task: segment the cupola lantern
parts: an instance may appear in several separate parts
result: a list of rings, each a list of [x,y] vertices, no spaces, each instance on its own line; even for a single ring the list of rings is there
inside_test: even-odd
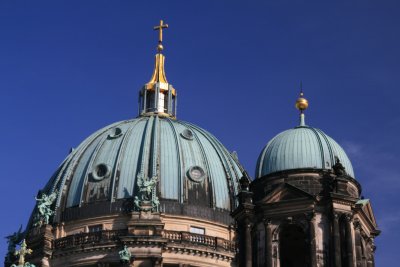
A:
[[[162,53],[164,48],[162,43],[163,39],[163,29],[168,28],[168,24],[164,24],[163,20],[160,20],[160,24],[153,29],[159,31],[159,38],[157,48],[157,53],[155,57],[155,63],[153,73],[150,81],[143,86],[139,93],[139,115],[144,116],[153,114],[157,114],[161,116],[175,118],[176,116],[177,96],[176,91],[171,84],[168,83],[164,69],[165,57]]]

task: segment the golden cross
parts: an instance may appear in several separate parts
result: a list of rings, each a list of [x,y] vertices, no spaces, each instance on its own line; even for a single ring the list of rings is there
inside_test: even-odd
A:
[[[163,30],[164,28],[168,28],[168,24],[163,24],[163,20],[160,20],[160,24],[159,25],[154,27],[154,30],[159,30],[159,40],[158,51],[164,50],[163,49],[163,48],[161,44],[163,39],[163,34],[162,36]]]

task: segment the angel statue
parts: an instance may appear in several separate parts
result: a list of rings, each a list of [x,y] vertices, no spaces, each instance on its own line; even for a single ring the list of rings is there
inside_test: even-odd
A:
[[[152,192],[157,182],[158,178],[155,176],[154,176],[150,179],[143,179],[143,176],[140,176],[137,182],[137,184],[139,187],[139,192],[141,193],[142,199],[142,200],[149,201],[150,201],[152,196]]]
[[[21,242],[24,235],[24,232],[22,232],[22,224],[17,232],[14,232],[13,234],[6,237],[8,245],[8,252],[7,256],[8,260],[11,260],[11,255],[13,255],[14,254],[16,249],[16,245],[20,243]]]
[[[51,195],[47,195],[44,193],[42,193],[41,198],[35,198],[37,202],[37,208],[38,212],[34,226],[40,226],[43,224],[49,224],[49,220],[50,218],[54,213],[54,212],[51,208],[51,207],[57,196],[57,191],[54,191]]]
[[[150,179],[145,179],[143,175],[139,174],[137,178],[137,183],[139,194],[139,198],[137,195],[134,200],[135,207],[142,211],[141,204],[144,201],[148,202],[151,201],[152,203],[152,210],[158,210],[159,201],[155,193],[155,189],[158,179],[155,175]]]
[[[128,249],[126,245],[125,245],[123,250],[119,251],[119,256],[122,263],[129,263],[132,255],[130,251]]]

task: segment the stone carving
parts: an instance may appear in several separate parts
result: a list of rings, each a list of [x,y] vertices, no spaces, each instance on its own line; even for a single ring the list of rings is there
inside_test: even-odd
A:
[[[88,186],[87,198],[86,198],[88,202],[92,202],[102,200],[107,200],[109,196],[110,179],[105,179],[105,180],[93,182],[89,183]]]
[[[54,209],[53,211],[51,207],[57,196],[57,191],[56,191],[49,195],[44,194],[46,193],[42,193],[41,198],[35,198],[37,202],[37,212],[35,216],[35,219],[34,226],[40,226],[44,224],[49,224],[50,217],[54,214]]]
[[[240,185],[240,189],[243,191],[247,191],[249,190],[250,180],[250,179],[246,171],[244,171],[242,176],[239,181]]]
[[[272,224],[272,220],[269,218],[264,218],[263,221],[266,227],[271,225]]]
[[[158,179],[158,177],[154,176],[150,179],[150,178],[145,179],[143,175],[139,174],[137,178],[137,183],[139,196],[135,196],[134,201],[135,208],[140,211],[153,211],[158,212],[159,210],[159,205],[160,203],[158,198],[156,194],[156,186]],[[149,205],[143,205],[145,204],[151,204]]]
[[[11,267],[35,267],[35,265],[28,262],[25,262],[25,256],[31,254],[32,252],[32,250],[28,248],[27,247],[25,240],[25,238],[22,242],[22,243],[19,250],[17,250],[14,252],[15,256],[18,256],[18,265],[13,264]]]
[[[344,216],[345,220],[348,222],[352,222],[353,220],[353,214],[346,213]]]
[[[121,261],[123,263],[129,263],[131,259],[131,253],[128,249],[126,245],[125,245],[123,250],[119,251],[120,262]]]
[[[336,155],[335,158],[335,163],[333,167],[332,166],[335,175],[340,176],[346,175],[347,174],[345,170],[345,167],[341,164],[340,160]]]
[[[8,261],[11,261],[11,256],[15,253],[16,247],[22,240],[24,235],[24,232],[22,232],[22,224],[17,232],[14,232],[13,234],[6,237],[8,245],[8,249],[7,258]]]

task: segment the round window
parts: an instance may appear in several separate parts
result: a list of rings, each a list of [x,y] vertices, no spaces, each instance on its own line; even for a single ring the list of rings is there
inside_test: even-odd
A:
[[[110,174],[110,167],[107,165],[102,163],[97,165],[96,166],[91,173],[93,179],[97,181],[99,181],[109,176]]]
[[[112,139],[120,137],[122,134],[122,129],[118,127],[116,127],[112,129],[110,134],[108,136],[109,139]]]
[[[193,132],[191,130],[187,129],[185,129],[182,133],[181,131],[181,136],[186,139],[189,140],[193,140]]]
[[[193,181],[196,182],[200,182],[204,180],[206,175],[205,171],[199,166],[193,166],[191,167],[190,167],[187,173],[189,178]]]

